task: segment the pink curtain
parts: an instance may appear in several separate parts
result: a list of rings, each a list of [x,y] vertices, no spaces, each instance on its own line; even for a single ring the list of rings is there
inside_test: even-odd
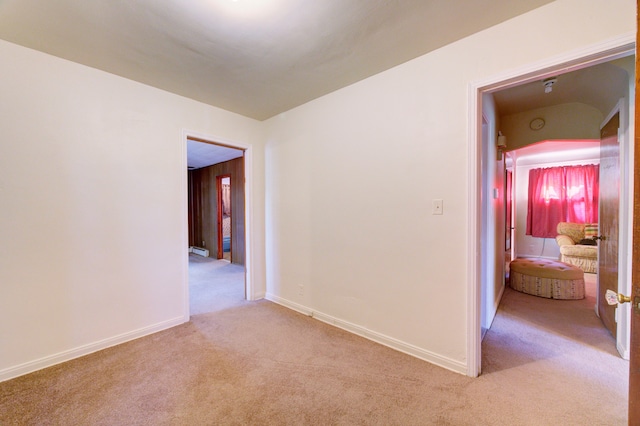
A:
[[[556,227],[559,222],[592,223],[597,223],[598,219],[599,165],[594,165],[558,167],[540,169],[532,169],[529,173],[529,186],[526,234],[536,237],[552,238],[557,235]]]

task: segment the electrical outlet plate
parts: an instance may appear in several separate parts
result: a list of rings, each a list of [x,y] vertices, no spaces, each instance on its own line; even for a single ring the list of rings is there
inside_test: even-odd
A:
[[[441,199],[433,199],[432,206],[432,214],[435,215],[442,215],[443,213],[443,200]]]

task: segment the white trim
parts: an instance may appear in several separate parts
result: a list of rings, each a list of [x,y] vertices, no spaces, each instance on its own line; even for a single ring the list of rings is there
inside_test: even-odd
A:
[[[635,32],[629,32],[619,36],[582,48],[551,57],[531,64],[509,70],[486,79],[474,82],[470,85],[486,91],[494,91],[512,87],[562,73],[578,70],[626,56],[635,51]]]
[[[283,306],[302,314],[306,316],[313,316],[313,310],[307,307],[280,297],[271,293],[267,293],[265,297],[266,299],[275,303]]]
[[[629,237],[633,230],[633,213],[628,214],[629,204],[633,205],[633,192],[629,192],[629,188],[633,189],[633,156],[629,152],[632,141],[629,137],[631,126],[629,118],[629,106],[627,98],[621,98],[600,125],[601,130],[617,112],[619,115],[619,132],[618,136],[620,180],[618,222],[618,275],[617,292],[627,295],[632,291],[630,287],[632,266],[628,261],[628,252],[633,248],[629,246]],[[616,318],[616,348],[623,359],[629,359],[631,311],[631,304],[624,304],[617,307]],[[599,291],[596,295],[596,306],[599,306]]]
[[[630,359],[630,352],[628,348],[621,346],[617,341],[616,346],[616,348],[623,359],[628,360]]]
[[[188,247],[188,195],[186,177],[187,165],[186,154],[188,138],[194,138],[224,145],[230,147],[244,150],[243,159],[244,163],[245,191],[245,287],[247,300],[257,300],[265,296],[257,291],[254,284],[255,273],[254,258],[253,213],[253,145],[185,129],[182,130],[181,147],[183,151],[181,162],[184,172],[182,189],[183,193],[183,207],[182,230],[184,247]],[[189,318],[188,259],[188,254],[186,252],[183,276],[183,291],[186,317]]]
[[[264,292],[258,294],[254,281],[255,274],[254,259],[255,250],[253,226],[253,201],[254,197],[253,192],[253,150],[252,146],[246,146],[244,154],[245,199],[245,274],[246,292],[247,300],[251,301],[260,299],[264,297]]]
[[[482,138],[481,95],[478,88],[470,87],[469,96],[469,127],[468,168],[468,197],[469,213],[467,227],[468,227],[467,262],[469,266],[467,279],[468,283],[467,302],[467,369],[466,374],[471,377],[477,377],[480,372],[481,339],[482,335],[481,328],[482,321],[481,296],[480,292],[482,283],[480,258],[481,228],[479,213],[482,209],[481,191],[482,187],[482,180],[478,173],[481,169],[479,162],[481,157],[478,153]]]
[[[184,130],[182,133],[180,147],[181,153],[178,171],[180,175],[182,196],[181,199],[181,223],[183,224],[183,247],[189,247],[188,214],[188,184],[187,161],[187,145]],[[181,264],[182,272],[182,286],[183,308],[183,322],[190,322],[189,281],[189,275],[188,271],[189,267],[189,251],[182,254]],[[186,233],[184,231],[186,226]]]
[[[498,308],[505,291],[506,285],[502,285],[504,286],[501,286],[493,308],[493,313],[490,317],[490,319],[488,322],[488,327],[484,328],[481,329],[481,336],[480,338],[482,343],[482,339],[483,340],[486,334],[486,333],[491,327],[496,316]]]
[[[497,297],[496,296],[496,301],[494,306],[493,317],[492,315],[491,320],[489,323],[489,327],[487,328],[490,328],[494,321],[500,304],[506,288],[506,282],[505,285],[501,285],[499,293]]]
[[[481,188],[482,178],[479,174],[480,170],[479,165],[481,158],[478,154],[481,141],[481,133],[480,118],[482,93],[502,89],[556,74],[561,71],[566,72],[579,69],[625,56],[635,51],[636,32],[629,32],[593,45],[578,49],[521,67],[506,71],[486,79],[470,83],[468,96],[469,106],[468,129],[468,193],[469,213],[467,222],[468,234],[467,254],[469,267],[467,277],[467,328],[467,376],[477,377],[481,369],[481,349],[480,340],[481,336],[480,287],[479,273],[482,260],[478,245],[480,241],[479,226],[481,207]]]
[[[516,169],[522,169],[551,167],[566,166],[578,165],[593,164],[595,165],[600,163],[599,155],[597,158],[585,158],[577,160],[556,161],[542,162],[536,162],[520,164],[520,160],[526,157],[521,157],[517,160]]]
[[[479,296],[480,310],[480,324],[481,328],[489,329],[488,318],[492,315],[489,311],[488,306],[488,292],[489,284],[495,288],[496,274],[495,268],[486,262],[480,264],[479,276],[480,278]],[[493,196],[481,199],[482,220],[479,230],[480,234],[480,244],[479,249],[481,253],[495,252],[495,245],[490,246],[490,242],[487,236],[489,233],[491,218],[489,205],[493,203]],[[483,110],[480,117],[479,130],[481,138],[480,143],[477,147],[482,158],[486,155],[494,155],[489,141],[493,141],[493,136],[497,136],[497,132],[493,133],[493,129],[497,127],[495,122],[491,122]],[[491,167],[491,161],[485,161],[479,165],[481,177],[490,172],[488,171],[496,172]],[[480,182],[481,188],[488,191],[490,187],[493,188],[493,179],[484,177]],[[478,101],[483,104],[482,95]],[[495,177],[493,173],[491,176]],[[495,224],[495,218],[493,220]]]
[[[621,157],[625,162],[625,169],[621,177],[622,181],[626,186],[621,186],[620,223],[627,228],[620,231],[619,244],[619,252],[627,255],[619,261],[619,292],[629,296],[632,292],[633,260],[633,237],[635,172],[634,166],[635,148],[635,100],[636,78],[630,78],[629,96],[627,100],[625,111],[625,125],[624,142],[621,147]],[[631,343],[630,329],[631,317],[631,304],[625,304],[626,314],[622,315],[623,320],[627,320],[627,334],[625,343],[622,348],[618,348],[624,359],[629,359]]]
[[[624,114],[623,108],[625,108],[624,103],[624,98],[619,100],[605,118],[600,125],[600,130],[611,120],[616,113],[620,113],[619,122],[620,127],[624,126],[623,118],[627,118]],[[620,134],[618,134],[618,141],[617,139],[618,144],[621,144]]]
[[[466,365],[462,362],[433,353],[397,339],[378,333],[357,325],[314,310],[310,308],[277,296],[267,292],[266,299],[310,317],[383,345],[398,351],[460,374],[465,374]]]
[[[253,298],[249,300],[258,300],[266,298],[266,292],[264,291],[257,291],[254,287]]]
[[[0,371],[0,382],[4,381],[68,361],[133,340],[165,330],[180,325],[184,323],[183,317],[182,316],[169,320],[165,321],[105,339],[48,356],[5,369]]]

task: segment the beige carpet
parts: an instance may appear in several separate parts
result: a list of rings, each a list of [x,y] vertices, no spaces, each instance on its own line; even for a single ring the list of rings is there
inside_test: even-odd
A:
[[[368,341],[266,301],[248,302],[237,299],[230,305],[227,299],[219,306],[205,301],[211,311],[193,316],[191,323],[0,384],[0,425],[14,425],[384,425],[626,425],[627,364],[616,356],[612,341],[593,313],[593,297],[584,301],[557,301],[521,294],[507,289],[498,315],[483,344],[484,374],[476,380],[456,374]],[[241,282],[228,284],[242,294]]]
[[[245,273],[244,266],[230,263],[225,260],[217,260],[192,254],[189,258],[190,265],[189,278],[190,313],[192,316],[221,310],[237,306],[244,298],[244,281]]]

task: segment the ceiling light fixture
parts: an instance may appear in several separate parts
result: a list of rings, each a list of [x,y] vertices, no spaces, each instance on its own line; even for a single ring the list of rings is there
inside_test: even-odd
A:
[[[218,7],[226,14],[232,17],[242,19],[264,19],[269,16],[278,11],[281,10],[280,5],[286,0],[217,0]]]
[[[552,92],[553,88],[553,85],[557,82],[557,78],[555,77],[549,77],[551,78],[544,79],[542,82],[545,88],[544,90],[546,94]]]

